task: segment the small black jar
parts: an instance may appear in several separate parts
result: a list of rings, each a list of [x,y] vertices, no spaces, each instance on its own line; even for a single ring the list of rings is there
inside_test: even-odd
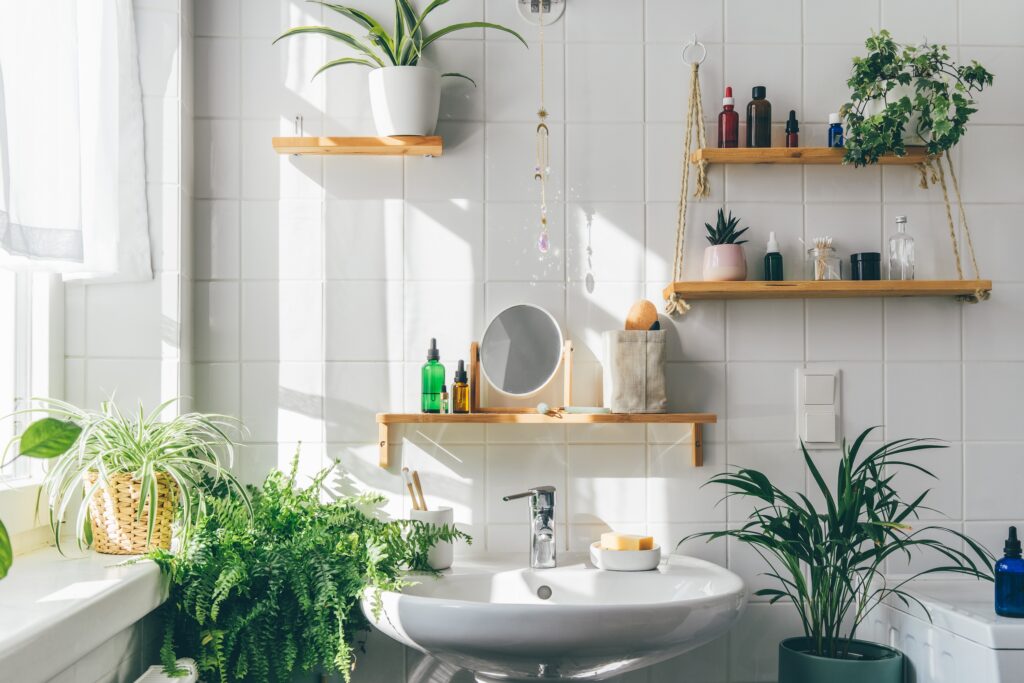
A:
[[[880,252],[865,252],[861,253],[852,254],[850,258],[851,268],[851,280],[881,280]]]

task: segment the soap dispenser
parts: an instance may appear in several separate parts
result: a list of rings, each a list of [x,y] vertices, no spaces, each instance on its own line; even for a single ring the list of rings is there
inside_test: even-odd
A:
[[[773,230],[769,235],[766,253],[764,259],[764,275],[763,279],[766,281],[780,281],[784,280],[783,267],[783,261],[776,238],[776,234]]]
[[[445,383],[445,368],[439,361],[440,357],[435,338],[431,338],[427,356],[427,362],[422,366],[421,375],[421,407],[423,413],[440,413],[442,408],[441,394]]]
[[[1004,557],[995,563],[995,610],[998,615],[1007,617],[1024,618],[1024,562],[1021,543],[1018,539],[1016,526],[1011,526],[1004,547]]]

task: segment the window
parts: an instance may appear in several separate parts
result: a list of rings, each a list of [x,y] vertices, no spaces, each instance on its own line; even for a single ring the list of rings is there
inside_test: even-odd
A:
[[[24,406],[26,394],[29,388],[29,369],[31,365],[31,294],[32,274],[27,272],[0,271],[0,415],[5,415]],[[0,471],[0,481],[7,483],[32,478],[31,463],[23,458],[11,460],[8,455],[7,463]],[[0,444],[6,446],[10,439],[21,428],[23,420],[5,419],[0,424]]]
[[[62,288],[52,274],[0,269],[0,416],[5,416],[28,405],[28,399],[34,396],[60,395],[63,346],[61,342],[62,324],[55,324],[63,318]],[[0,469],[0,496],[13,485],[29,483],[38,478],[41,470],[33,461],[22,458],[12,459],[9,455],[5,466]],[[24,428],[28,419],[20,417],[0,420],[0,453],[14,434]]]

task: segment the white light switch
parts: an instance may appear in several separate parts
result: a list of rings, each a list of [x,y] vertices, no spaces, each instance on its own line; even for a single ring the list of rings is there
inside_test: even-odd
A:
[[[835,385],[835,376],[832,374],[804,374],[804,380],[805,384],[804,401],[806,405],[833,405],[834,401]]]
[[[842,438],[840,427],[841,404],[840,371],[817,366],[813,369],[797,369],[797,392],[796,429],[798,439],[809,449],[832,449],[837,447]]]
[[[836,441],[836,419],[834,410],[830,408],[821,412],[809,412],[805,413],[805,428],[803,438],[805,442],[818,443],[830,443]]]

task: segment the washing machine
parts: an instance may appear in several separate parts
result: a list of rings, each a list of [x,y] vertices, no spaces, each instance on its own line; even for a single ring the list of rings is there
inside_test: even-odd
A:
[[[1024,620],[996,616],[993,605],[993,587],[992,583],[970,580],[928,581],[918,580],[907,590],[920,600],[930,614],[931,620],[922,607],[913,603],[908,606],[891,597],[874,611],[870,626],[874,636],[903,652],[908,662],[907,683],[1024,683]]]

